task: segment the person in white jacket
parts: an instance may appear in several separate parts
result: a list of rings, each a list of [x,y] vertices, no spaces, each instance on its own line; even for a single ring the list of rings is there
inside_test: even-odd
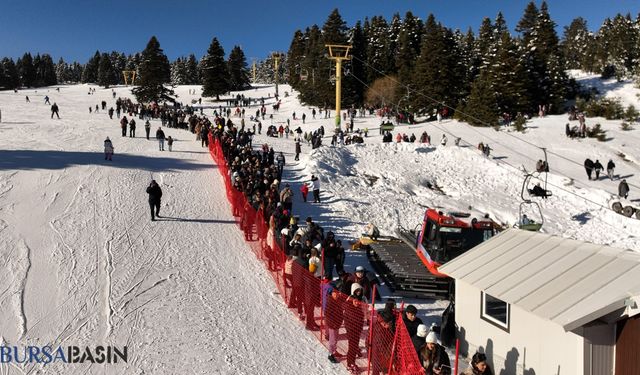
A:
[[[104,142],[104,146],[105,160],[112,160],[112,156],[114,152],[114,148],[111,140],[107,137]]]
[[[313,191],[314,203],[320,203],[320,183],[319,178],[312,174],[311,179],[311,186]]]

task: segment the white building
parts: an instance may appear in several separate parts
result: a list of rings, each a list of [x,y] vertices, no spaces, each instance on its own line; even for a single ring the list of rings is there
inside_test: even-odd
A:
[[[486,353],[495,374],[553,375],[640,375],[640,253],[532,232],[510,229],[503,232],[443,266],[440,270],[456,279],[456,318],[463,350],[471,356],[477,349]]]

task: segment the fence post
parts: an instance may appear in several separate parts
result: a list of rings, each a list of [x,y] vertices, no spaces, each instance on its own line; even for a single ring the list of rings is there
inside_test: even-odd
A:
[[[324,248],[322,248],[321,257],[321,265],[322,269],[321,270],[320,293],[320,302],[321,306],[320,311],[321,324],[320,329],[320,339],[321,343],[323,343],[325,334],[324,331],[324,327],[323,302],[322,304],[323,298],[323,281],[326,277],[326,275],[324,269]]]
[[[454,375],[458,374],[459,364],[459,348],[460,344],[459,339],[456,339],[456,347],[455,360],[454,371]]]
[[[371,305],[370,324],[369,330],[368,347],[368,361],[367,374],[369,375],[371,370],[371,362],[373,343],[373,321],[375,314],[375,304],[376,286],[374,283],[373,289]]]

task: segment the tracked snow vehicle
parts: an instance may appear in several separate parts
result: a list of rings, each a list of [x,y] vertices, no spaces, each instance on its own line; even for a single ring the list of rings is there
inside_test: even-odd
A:
[[[363,238],[362,242],[367,244],[367,254],[371,264],[396,294],[413,297],[449,298],[453,284],[450,278],[439,271],[439,267],[493,236],[498,227],[490,218],[471,219],[469,213],[451,212],[447,214],[429,207],[425,213],[422,223],[416,226],[416,231],[400,230],[396,233],[398,237],[373,238]]]

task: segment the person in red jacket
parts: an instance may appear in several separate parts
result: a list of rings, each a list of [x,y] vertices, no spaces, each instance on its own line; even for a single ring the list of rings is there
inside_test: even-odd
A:
[[[305,183],[303,183],[300,189],[304,202],[307,202],[307,197],[309,190],[309,186]]]

